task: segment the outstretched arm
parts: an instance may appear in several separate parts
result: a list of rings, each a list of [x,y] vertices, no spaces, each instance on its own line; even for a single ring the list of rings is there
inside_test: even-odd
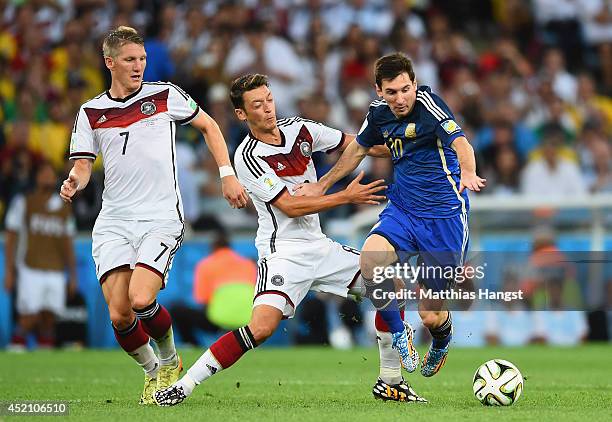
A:
[[[202,132],[207,145],[220,170],[223,196],[229,203],[232,208],[243,208],[248,203],[248,197],[243,186],[238,181],[231,166],[228,149],[220,129],[218,125],[213,118],[203,111],[200,111],[196,118],[191,121],[191,125]]]
[[[476,162],[473,148],[465,137],[461,136],[452,141],[451,147],[456,151],[460,166],[461,172],[460,185],[459,194],[466,188],[473,191],[479,192],[486,184],[486,179],[480,178],[476,173]]]
[[[364,177],[363,170],[344,190],[330,195],[314,196],[293,196],[285,189],[276,199],[272,201],[272,205],[278,208],[289,217],[293,218],[315,213],[348,203],[378,205],[380,200],[384,200],[384,196],[376,195],[377,192],[386,189],[386,186],[382,185],[383,180],[377,180],[365,185],[359,183]]]
[[[338,181],[352,172],[367,155],[370,148],[363,147],[355,141],[352,141],[344,151],[337,163],[319,180],[318,184],[323,188],[323,192],[326,192],[330,188]]]
[[[93,161],[85,158],[75,159],[73,167],[70,171],[67,179],[62,184],[60,191],[60,197],[66,202],[72,202],[72,199],[76,192],[84,189],[87,185],[91,176]]]
[[[337,163],[316,183],[308,183],[297,185],[294,190],[296,196],[321,196],[339,180],[351,173],[359,164],[368,153],[371,148],[364,147],[354,140],[346,148]]]
[[[391,153],[389,149],[386,145],[375,145],[368,150],[367,155],[373,157],[382,158],[391,157]],[[356,136],[350,134],[346,134],[343,144],[339,147],[338,151],[342,152],[355,140]]]

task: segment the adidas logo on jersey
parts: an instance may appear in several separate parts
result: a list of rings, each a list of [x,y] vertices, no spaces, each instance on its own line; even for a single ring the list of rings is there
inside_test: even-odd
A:
[[[96,123],[103,123],[107,121],[108,120],[106,116],[104,115],[102,115],[97,121]]]
[[[285,169],[286,167],[286,166],[279,162],[277,164],[277,170],[279,170],[280,171]]]

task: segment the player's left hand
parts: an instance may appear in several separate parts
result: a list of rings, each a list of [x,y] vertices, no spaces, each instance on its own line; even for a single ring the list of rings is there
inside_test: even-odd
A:
[[[248,196],[243,186],[239,183],[238,179],[234,176],[227,176],[222,178],[222,192],[224,197],[228,202],[232,208],[243,208],[247,205],[248,201]]]
[[[323,196],[325,192],[322,186],[318,183],[301,183],[293,186],[293,192],[294,196],[308,196],[312,197]]]
[[[473,173],[461,173],[460,186],[459,193],[462,193],[465,188],[466,188],[472,191],[478,192],[485,187],[486,183],[486,179],[478,177],[475,172]]]

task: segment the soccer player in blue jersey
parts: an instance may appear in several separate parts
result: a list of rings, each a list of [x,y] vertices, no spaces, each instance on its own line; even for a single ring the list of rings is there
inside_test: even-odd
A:
[[[334,167],[316,183],[301,185],[296,188],[296,194],[309,195],[321,195],[336,182],[353,171],[373,146],[386,144],[389,148],[394,167],[394,182],[387,191],[388,204],[371,230],[364,244],[360,262],[362,274],[366,281],[373,280],[375,268],[390,265],[408,255],[418,255],[419,264],[426,268],[461,268],[468,245],[468,218],[469,202],[466,189],[478,191],[485,186],[485,180],[476,175],[474,152],[448,106],[426,86],[418,86],[410,60],[400,52],[381,57],[375,64],[376,92],[382,99],[372,102],[365,120],[355,141],[348,146]],[[429,378],[437,373],[445,363],[452,334],[451,313],[445,309],[444,300],[422,299],[419,303],[419,313],[423,323],[429,330],[433,338],[432,345],[421,363],[421,374]],[[441,293],[454,286],[453,277],[445,278],[440,276],[441,271],[428,271],[431,275],[419,279],[422,288]]]

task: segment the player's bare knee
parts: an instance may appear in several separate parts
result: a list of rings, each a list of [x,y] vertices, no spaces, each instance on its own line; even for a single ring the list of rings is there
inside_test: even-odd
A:
[[[272,335],[278,326],[282,318],[282,312],[278,309],[268,305],[259,305],[254,308],[248,327],[257,343],[260,344]]]
[[[276,328],[276,325],[269,323],[263,322],[259,322],[261,323],[249,324],[249,328],[258,345],[262,343],[272,336]]]
[[[150,305],[156,300],[156,296],[145,292],[134,292],[130,291],[129,296],[131,308],[138,310],[147,308]]]
[[[364,244],[362,252],[360,256],[360,269],[365,278],[371,279],[387,266],[393,264],[397,259],[397,255],[393,246],[384,237],[377,235],[371,235]]]
[[[113,325],[116,329],[120,330],[127,329],[132,323],[134,319],[133,313],[128,310],[109,309],[110,318]]]
[[[399,292],[405,289],[406,288],[406,284],[403,280],[398,278],[394,278],[394,283],[396,292]]]
[[[435,328],[441,324],[442,311],[426,311],[424,312],[420,312],[420,316],[423,324],[428,328],[432,329]]]
[[[262,343],[272,336],[278,325],[278,323],[274,320],[265,319],[261,318],[255,318],[257,319],[252,319],[248,326],[255,339],[258,345]]]
[[[384,260],[380,257],[378,253],[372,252],[373,253],[363,254],[360,257],[360,270],[363,276],[367,279],[373,279],[374,276],[378,275],[379,268],[384,268],[385,264]]]
[[[369,251],[367,252],[363,252],[360,256],[360,269],[365,278],[370,279],[382,276],[386,267],[394,263],[396,254],[384,251],[379,252],[377,251]]]

